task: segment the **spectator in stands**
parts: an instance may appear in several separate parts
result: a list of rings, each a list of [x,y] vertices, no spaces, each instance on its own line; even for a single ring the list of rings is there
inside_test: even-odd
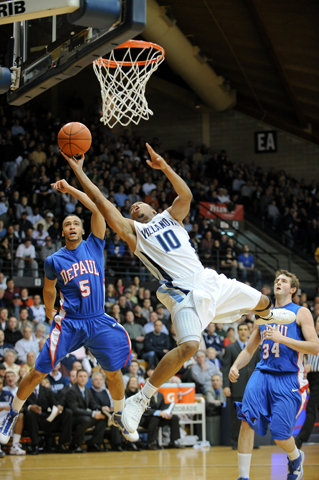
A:
[[[15,213],[17,220],[20,220],[21,216],[23,212],[27,212],[27,215],[33,215],[33,212],[31,206],[28,205],[28,197],[24,195],[21,197],[21,201],[16,207]]]
[[[144,352],[142,356],[145,359],[151,364],[156,365],[161,358],[169,351],[170,345],[170,341],[168,333],[167,334],[162,332],[163,326],[162,322],[156,319],[153,324],[154,330],[146,334],[144,342]]]
[[[201,249],[204,250],[212,250],[214,244],[214,240],[212,236],[212,232],[209,230],[207,230],[204,235],[204,239],[203,237],[200,244]]]
[[[152,311],[150,314],[150,320],[144,327],[145,333],[147,334],[154,331],[155,329],[155,323],[158,319],[158,316],[156,312]],[[161,321],[162,325],[161,333],[168,335],[169,333],[167,327]]]
[[[11,302],[14,294],[19,294],[20,292],[20,288],[15,286],[14,281],[12,278],[7,278],[6,285],[7,283],[7,287],[5,291],[4,298],[10,302]]]
[[[92,384],[91,389],[94,401],[98,404],[101,410],[105,415],[109,420],[114,410],[112,398],[108,390],[105,386],[103,375],[99,372],[95,372],[92,376]],[[122,444],[122,437],[118,428],[112,425],[111,426],[111,437],[110,441],[113,451],[123,451]]]
[[[117,299],[117,297],[115,293],[115,289],[113,284],[111,283],[109,283],[106,288],[105,299],[105,306],[108,314],[111,310],[112,306],[116,303]]]
[[[35,353],[31,351],[32,352],[28,352],[26,358],[27,359],[26,364],[22,365],[26,368],[27,372],[29,372],[34,368],[36,359],[36,355]]]
[[[8,307],[9,302],[4,298],[4,296],[5,290],[2,288],[0,288],[0,309],[4,307]]]
[[[108,247],[108,265],[111,270],[116,271],[116,272],[121,271],[121,260],[125,252],[125,247],[120,238],[118,234],[115,234],[113,240],[110,241]]]
[[[24,422],[25,428],[28,432],[31,438],[31,450],[30,452],[33,456],[39,454],[39,430],[43,430],[47,433],[59,431],[59,444],[57,450],[58,453],[69,453],[66,444],[70,442],[72,430],[72,412],[71,410],[60,405],[56,405],[56,401],[52,390],[39,384],[35,388],[24,404]],[[54,405],[58,408],[58,415],[50,422],[47,421]]]
[[[20,444],[19,444],[23,427],[23,415],[24,414],[20,413],[16,424],[14,428],[13,438],[12,441],[12,445],[9,451],[10,455],[18,455],[18,456],[26,454],[25,450],[22,449]],[[12,393],[7,390],[3,390],[4,382],[4,378],[0,375],[0,419],[4,411],[10,411],[10,404],[12,403],[13,397]],[[5,454],[1,449],[1,444],[0,446],[0,458],[4,458]],[[1,363],[0,366],[1,369]]]
[[[56,394],[61,390],[67,386],[67,380],[62,374],[60,371],[61,365],[59,362],[52,370],[47,377],[49,381],[51,386],[51,390]]]
[[[227,277],[232,278],[237,278],[237,271],[238,263],[236,259],[235,257],[234,259],[235,252],[233,252],[231,248],[228,247],[225,254],[221,256],[221,260],[220,264],[221,268],[221,272],[225,274]]]
[[[177,415],[173,415],[167,412],[169,405],[165,403],[163,394],[158,391],[152,396],[149,406],[141,418],[140,426],[148,429],[147,446],[148,450],[158,450],[157,440],[158,428],[165,426],[170,426],[170,439],[169,448],[185,448],[178,443],[180,437],[179,422],[179,418]]]
[[[123,324],[124,322],[125,316],[120,313],[120,308],[118,304],[114,304],[111,310],[111,315],[118,323]]]
[[[4,332],[6,341],[11,344],[14,345],[22,338],[23,338],[22,332],[18,329],[18,322],[16,317],[12,316],[11,315],[8,320],[6,328]]]
[[[22,334],[24,334],[23,333],[25,326],[29,326],[31,329],[33,333],[34,330],[34,325],[35,325],[32,321],[29,316],[29,312],[28,308],[24,307],[21,307],[20,312],[18,327]]]
[[[38,264],[36,260],[35,261],[36,255],[35,249],[31,242],[32,241],[25,239],[24,243],[20,244],[16,252],[16,265],[18,268],[17,275],[20,277],[27,275],[25,269],[31,271],[31,276],[38,277]]]
[[[17,383],[18,379],[18,378],[16,374],[13,370],[6,370],[4,377],[4,385],[3,391],[7,391],[11,393],[14,397],[15,396],[18,389]]]
[[[123,325],[129,336],[132,344],[133,349],[138,353],[138,357],[142,351],[144,347],[144,341],[146,333],[143,327],[139,324],[134,322],[135,318],[132,310],[127,310],[125,317],[125,321],[124,325]]]
[[[0,238],[1,242],[0,243],[0,269],[4,271],[5,272],[9,272],[11,267],[12,262],[11,247],[9,244],[9,239],[6,237],[2,238]]]
[[[2,329],[4,331],[6,329],[8,320],[8,309],[4,307],[0,309],[0,329]]]
[[[139,389],[138,378],[133,376],[131,377],[130,377],[126,385],[125,392],[125,397],[126,399],[135,394],[139,391]]]
[[[243,253],[238,256],[238,265],[241,276],[243,282],[249,281],[253,283],[257,283],[261,280],[261,276],[259,271],[255,269],[254,257],[250,254],[250,250],[248,245],[243,245]]]
[[[20,305],[29,309],[34,303],[32,298],[29,296],[29,292],[27,288],[23,287],[25,288],[21,288],[20,294],[21,300]]]
[[[101,409],[94,399],[91,390],[86,387],[88,380],[88,375],[86,371],[82,369],[77,371],[77,381],[69,390],[66,395],[66,405],[72,410],[73,416],[73,433],[72,442],[70,446],[70,450],[76,453],[80,453],[84,452],[81,448],[87,428],[94,426],[94,428],[91,439],[87,443],[87,451],[102,452],[100,445],[102,444],[104,433],[107,423]]]
[[[37,341],[33,339],[32,329],[28,326],[27,325],[24,327],[23,334],[23,338],[16,343],[15,348],[16,351],[18,355],[18,359],[19,363],[21,363],[25,364],[27,360],[27,353],[33,351],[36,355],[36,357],[39,353],[39,349]]]
[[[148,323],[150,320],[150,315],[153,310],[153,308],[151,305],[151,300],[147,298],[146,297],[143,301],[143,306],[140,313],[141,313],[142,316],[147,319]]]
[[[50,236],[48,234],[45,239],[45,242],[41,249],[40,253],[39,254],[39,258],[40,258],[43,263],[47,257],[50,256],[57,251],[57,249],[56,245],[52,243],[52,240]]]
[[[46,316],[45,308],[44,306],[41,302],[41,296],[37,294],[33,297],[34,306],[33,304],[30,308],[34,316],[33,321],[36,324],[45,322]]]
[[[35,241],[35,245],[38,251],[39,250],[45,245],[45,240],[48,235],[48,232],[44,230],[44,227],[42,223],[39,223],[37,227],[38,228],[34,230],[32,234],[32,237]]]
[[[148,176],[147,181],[142,185],[142,189],[144,193],[145,196],[150,194],[152,191],[152,190],[156,189],[156,185],[153,183],[152,178],[151,176]]]
[[[204,332],[203,335],[206,347],[206,348],[213,347],[218,351],[216,352],[223,352],[223,342],[220,336],[215,332],[216,328],[216,327],[215,323],[211,322],[208,326],[206,330],[208,332]]]
[[[222,386],[223,382],[221,377],[218,373],[212,376],[211,381],[212,385],[207,388],[205,393],[206,409],[206,423],[207,439],[210,443],[211,446],[216,446],[220,445],[221,429],[221,409],[226,406],[226,397],[223,391]]]
[[[216,368],[221,369],[221,362],[217,357],[217,350],[213,347],[208,347],[206,351],[206,355],[210,362],[214,364]]]
[[[226,336],[226,332],[223,327],[224,327],[224,324],[222,323],[215,323],[215,331],[223,341]]]
[[[144,385],[145,381],[143,377],[139,374],[139,368],[140,370],[139,364],[137,360],[132,360],[130,365],[128,367],[128,373],[124,375],[123,376],[124,385],[126,386],[130,378],[133,377],[137,378],[139,387],[140,388]]]
[[[15,347],[11,344],[5,341],[5,335],[4,331],[0,329],[0,362],[1,364],[4,360],[4,351],[9,348],[12,349]]]
[[[226,397],[230,397],[232,405],[236,401],[241,402],[244,394],[244,391],[250,377],[251,376],[260,357],[260,349],[258,348],[248,364],[241,369],[241,373],[236,383],[230,383],[228,376],[230,369],[240,352],[244,349],[248,342],[249,333],[248,324],[241,322],[237,328],[239,339],[235,342],[225,347],[225,353],[222,361],[223,365],[222,369],[224,377],[223,379],[224,393]],[[232,408],[231,411],[231,443],[233,450],[237,449],[239,431],[240,429],[241,421],[237,419],[237,415],[236,410]]]
[[[134,307],[134,321],[142,326],[143,326],[148,322],[146,318],[142,314],[142,308],[140,304],[136,304]]]
[[[211,385],[211,378],[214,374],[218,374],[222,375],[221,371],[207,358],[205,352],[199,350],[195,355],[197,362],[191,368],[191,377],[196,384],[197,388],[201,393],[205,393],[206,389]]]
[[[46,326],[42,323],[41,323],[37,325],[35,329],[35,338],[38,343],[39,344],[42,339],[46,339],[47,338],[46,331]]]
[[[25,236],[28,230],[28,229],[32,229],[33,231],[31,222],[27,219],[28,215],[28,214],[26,211],[22,212],[21,217],[18,223],[19,227],[19,232],[21,232],[22,237],[23,235]]]

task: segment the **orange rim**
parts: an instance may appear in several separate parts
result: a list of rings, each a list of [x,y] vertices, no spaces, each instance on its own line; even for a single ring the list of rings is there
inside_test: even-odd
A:
[[[100,66],[103,65],[106,67],[115,68],[118,66],[122,66],[127,67],[134,65],[143,66],[147,64],[157,63],[164,58],[165,54],[165,50],[160,46],[154,43],[145,41],[132,40],[128,40],[128,41],[115,48],[117,49],[128,49],[132,48],[147,49],[153,48],[162,53],[154,58],[150,60],[143,60],[135,62],[127,61],[116,61],[108,59],[105,59],[101,57],[94,61],[95,64]]]

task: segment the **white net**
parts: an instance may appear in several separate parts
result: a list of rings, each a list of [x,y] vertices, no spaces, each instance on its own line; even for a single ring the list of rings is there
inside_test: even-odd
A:
[[[100,83],[101,87],[103,113],[101,119],[102,122],[112,128],[119,122],[122,126],[126,126],[131,122],[138,124],[141,119],[148,120],[153,113],[149,108],[145,95],[145,91],[146,85],[151,75],[158,67],[163,62],[165,53],[163,49],[156,44],[140,41],[129,41],[109,53],[109,57],[105,59],[101,58],[97,59],[93,64],[94,71]],[[120,53],[121,59],[116,58]]]

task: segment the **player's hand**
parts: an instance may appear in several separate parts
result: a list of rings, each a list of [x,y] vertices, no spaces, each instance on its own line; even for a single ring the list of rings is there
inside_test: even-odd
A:
[[[273,327],[270,325],[266,325],[266,329],[263,333],[263,335],[265,339],[269,339],[277,343],[281,343],[284,338],[284,337],[279,330],[279,325]]]
[[[66,155],[60,150],[61,155],[65,158],[73,170],[80,170],[83,168],[84,158],[85,158],[84,154],[80,157],[79,158],[75,157],[69,157]]]
[[[51,312],[47,310],[46,311],[46,315],[50,320],[54,320],[53,319],[57,313],[57,310],[53,309]]]
[[[30,409],[33,413],[40,414],[42,413],[42,409],[41,406],[36,405],[32,405],[31,404]]]
[[[224,393],[226,397],[230,397],[231,395],[231,391],[229,387],[225,387],[224,389]]]
[[[146,146],[148,151],[151,158],[151,160],[146,160],[147,163],[150,167],[154,169],[165,170],[168,166],[166,162],[159,154],[155,152],[151,146],[147,143],[146,142]]]
[[[100,412],[96,411],[94,417],[96,419],[104,419],[105,417],[105,415]]]
[[[65,179],[63,179],[51,184],[52,187],[62,193],[68,193],[70,185],[68,183]]]
[[[165,419],[171,419],[172,417],[172,415],[170,415],[166,412],[165,411],[161,411],[159,414],[159,416]]]
[[[240,375],[238,369],[236,367],[232,366],[229,373],[229,379],[232,383],[236,383],[238,378]]]

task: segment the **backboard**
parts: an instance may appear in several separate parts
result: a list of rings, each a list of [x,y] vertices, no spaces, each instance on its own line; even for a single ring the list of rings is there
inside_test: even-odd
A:
[[[13,22],[13,34],[9,44],[9,63],[7,67],[11,69],[11,87],[7,94],[7,102],[12,105],[22,105],[62,81],[75,75],[98,58],[106,54],[128,40],[135,37],[143,31],[146,23],[146,0],[99,0],[100,4],[105,4],[107,8],[111,5],[115,6],[113,10],[102,15],[88,15],[88,4],[96,2],[96,0],[80,0],[80,8],[70,13]],[[66,5],[71,0],[65,0]],[[40,5],[43,0],[39,0]]]

